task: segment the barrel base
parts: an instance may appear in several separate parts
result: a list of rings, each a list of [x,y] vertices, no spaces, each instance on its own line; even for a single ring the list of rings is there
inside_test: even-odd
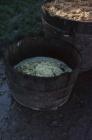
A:
[[[18,95],[13,93],[13,95],[12,95],[15,101],[17,101],[17,103],[18,103],[25,107],[29,108],[33,110],[40,111],[45,111],[54,110],[52,111],[59,109],[57,108],[62,107],[66,102],[67,104],[67,102],[69,99],[70,95],[67,96],[63,98],[58,101],[56,102],[58,103],[56,103],[52,106],[49,107],[49,106],[45,108],[37,107],[34,105],[30,105],[27,103],[25,103],[25,100],[22,100],[24,99],[19,96],[16,96]]]

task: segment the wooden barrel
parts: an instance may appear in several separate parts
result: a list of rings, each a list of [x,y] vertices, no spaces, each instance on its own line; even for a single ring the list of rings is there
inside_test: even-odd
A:
[[[92,69],[92,22],[90,21],[85,22],[81,21],[76,21],[56,16],[51,16],[45,7],[45,4],[49,2],[48,0],[47,0],[43,3],[42,8],[42,16],[43,30],[45,34],[45,37],[49,39],[53,38],[58,39],[64,38],[63,39],[72,43],[73,43],[80,52],[82,59],[81,72],[87,71]]]
[[[72,44],[69,43],[62,40],[61,41],[53,40],[50,41],[40,37],[35,38],[29,37],[27,37],[12,45],[10,45],[4,55],[5,64],[6,68],[6,72],[8,80],[9,85],[13,92],[12,93],[13,97],[21,104],[27,107],[37,110],[46,110],[55,109],[64,104],[68,99],[72,91],[73,87],[78,75],[80,66],[81,64],[81,58],[79,53]],[[63,61],[66,63],[72,68],[72,72],[70,73],[61,74],[61,75],[53,77],[40,77],[28,75],[21,73],[14,69],[14,67],[17,63],[26,58],[32,57],[36,57],[34,56],[43,56],[55,58]]]

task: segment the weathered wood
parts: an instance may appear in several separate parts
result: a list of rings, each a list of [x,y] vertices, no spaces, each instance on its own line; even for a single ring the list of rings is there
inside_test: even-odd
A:
[[[45,40],[42,38],[35,38],[27,37],[29,38],[25,38],[19,42],[14,45],[9,46],[9,47],[5,54],[5,58],[6,72],[10,86],[13,91],[13,95],[17,101],[26,106],[35,109],[54,109],[58,107],[58,106],[62,106],[68,99],[73,88],[79,72],[80,62],[81,64],[81,58],[79,52],[74,48],[72,44],[68,43],[69,42],[62,41],[52,40],[54,41]],[[70,73],[61,74],[60,76],[50,77],[39,77],[28,75],[26,75],[17,71],[18,70],[14,69],[14,65],[20,61],[28,57],[34,57],[37,56],[47,56],[56,58],[62,60],[66,63],[72,68],[72,72]]]

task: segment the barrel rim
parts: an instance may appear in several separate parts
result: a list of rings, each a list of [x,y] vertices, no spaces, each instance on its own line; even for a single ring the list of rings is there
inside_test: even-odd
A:
[[[47,80],[51,79],[50,80],[56,79],[67,76],[68,77],[69,77],[77,71],[79,71],[82,61],[80,51],[75,48],[77,47],[73,47],[75,46],[71,43],[67,42],[63,40],[65,42],[68,44],[70,44],[72,48],[76,50],[77,53],[80,60],[80,62],[76,68],[72,69],[72,72],[67,72],[60,75],[58,75],[54,77],[44,77],[34,76],[26,74],[23,73],[18,71],[15,69],[14,68],[12,65],[11,66],[8,60],[7,62],[7,55],[6,55],[8,52],[9,51],[8,48],[7,49],[4,54],[4,60],[6,67],[7,69],[8,67],[8,70],[12,71],[12,72],[17,74],[25,78],[32,79],[30,78],[37,79],[41,80],[40,79]],[[38,39],[38,37],[28,36],[30,38],[33,40]],[[7,47],[11,47],[14,45],[16,45],[19,41],[18,42],[15,43],[15,42],[9,46]],[[27,37],[24,37],[24,38],[20,40],[21,43],[22,40],[26,40]],[[40,38],[46,40],[44,41],[48,41],[43,37],[39,37]]]
[[[92,34],[92,31],[89,29],[92,28],[92,21],[80,21],[82,20],[78,21],[71,19],[66,18],[57,16],[55,15],[49,15],[51,14],[47,11],[49,10],[46,10],[45,6],[47,2],[48,4],[48,1],[46,1],[44,2],[43,3],[41,7],[42,12],[42,16],[47,19],[48,17],[48,19],[51,23],[52,24],[55,26],[54,23],[54,21],[58,21],[58,25],[60,21],[61,24],[62,22],[62,29],[64,25],[65,26],[70,26],[71,27],[72,25],[72,32],[77,33],[82,33],[82,32],[86,34],[87,33],[88,34]],[[78,31],[79,26],[80,28]],[[52,23],[51,21],[52,19]],[[86,27],[86,31],[85,29]]]
[[[79,21],[73,20],[73,19],[68,19],[69,18],[59,17],[59,16],[52,15],[53,17],[58,17],[64,20],[67,20],[67,21],[78,22],[78,23],[81,23],[84,24],[85,22],[86,24],[90,24],[91,23],[92,24],[92,21],[89,20],[89,21],[82,21],[82,20],[78,20]],[[45,9],[45,4],[49,3],[48,1],[44,1],[41,7],[44,13],[48,13],[48,11]],[[50,16],[51,16],[51,15]]]

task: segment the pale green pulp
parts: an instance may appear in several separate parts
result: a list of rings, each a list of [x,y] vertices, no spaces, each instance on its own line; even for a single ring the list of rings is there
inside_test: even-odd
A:
[[[33,58],[28,58],[18,63],[15,67],[15,69],[25,74],[34,76],[43,77],[51,77],[58,76],[64,73],[68,72],[72,72],[72,70],[68,65],[61,61],[57,59],[48,57],[31,57]]]

